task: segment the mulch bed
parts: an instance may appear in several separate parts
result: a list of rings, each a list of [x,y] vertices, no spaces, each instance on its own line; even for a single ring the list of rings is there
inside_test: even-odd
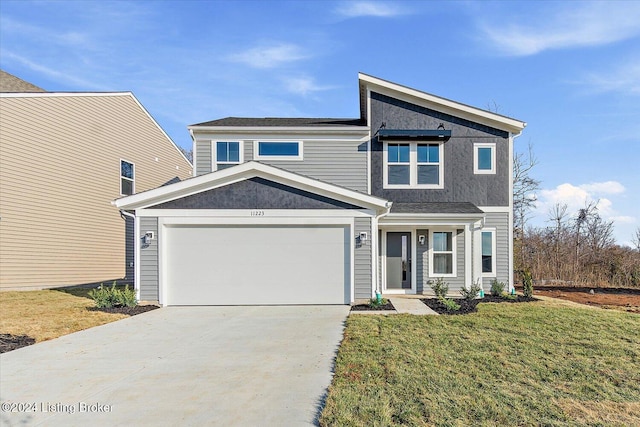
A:
[[[477,310],[477,305],[481,303],[517,303],[538,301],[538,299],[534,297],[525,297],[521,295],[516,295],[516,297],[512,299],[495,296],[487,295],[481,299],[475,299],[470,301],[459,299],[454,299],[455,302],[460,305],[460,309],[452,311],[447,310],[446,306],[439,300],[435,298],[429,298],[421,299],[422,302],[430,308],[439,314],[446,315],[461,315],[476,312]]]
[[[25,335],[18,336],[10,334],[6,334],[2,333],[4,334],[0,334],[0,353],[3,353],[33,344],[35,343],[35,339]]]
[[[368,304],[363,304],[355,305],[351,307],[351,311],[385,311],[390,310],[395,311],[395,307],[393,305],[389,300],[385,305],[381,305],[379,306],[373,307]]]
[[[106,308],[88,307],[87,310],[92,311],[100,311],[108,313],[114,313],[123,314],[131,316],[147,312],[159,308],[159,306],[153,305],[139,305],[134,307],[118,307]]]

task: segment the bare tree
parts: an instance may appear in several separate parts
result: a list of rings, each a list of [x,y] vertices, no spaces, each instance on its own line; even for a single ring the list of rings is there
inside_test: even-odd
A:
[[[633,237],[632,238],[632,242],[638,252],[640,252],[640,225],[635,231],[635,233]]]
[[[565,204],[556,203],[549,211],[549,221],[554,223],[553,234],[554,256],[554,268],[556,279],[562,279],[561,269],[562,265],[561,261],[563,257],[561,255],[561,250],[563,246],[563,242],[566,241],[565,237],[567,228],[566,223],[568,206]]]
[[[537,200],[536,193],[539,189],[540,181],[535,179],[530,176],[530,172],[538,163],[533,152],[533,146],[529,143],[527,153],[516,153],[514,157],[513,172],[513,192],[514,226],[514,233],[517,238],[522,238],[528,217]]]

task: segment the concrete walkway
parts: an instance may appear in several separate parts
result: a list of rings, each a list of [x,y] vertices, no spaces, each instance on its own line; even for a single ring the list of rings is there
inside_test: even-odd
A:
[[[417,298],[395,297],[389,299],[395,308],[398,313],[403,313],[417,315],[439,315],[435,311],[430,308],[418,299]]]
[[[349,306],[265,306],[259,307],[168,307],[9,352],[0,355],[0,399],[3,405],[0,420],[2,426],[179,426],[185,425],[242,426],[294,426],[314,424],[332,377],[333,361],[343,336],[344,323],[349,311]]]

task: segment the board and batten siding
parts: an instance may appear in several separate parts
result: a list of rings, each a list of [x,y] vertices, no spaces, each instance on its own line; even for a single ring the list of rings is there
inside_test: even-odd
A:
[[[158,219],[155,217],[140,217],[140,234],[136,243],[141,245],[140,250],[140,281],[139,285],[140,293],[140,301],[158,302],[159,298],[159,259],[158,246],[159,242],[158,225]],[[147,244],[142,244],[142,239],[147,232],[153,232],[156,237]]]
[[[355,218],[354,222],[355,236],[359,236],[361,232],[366,232],[368,239],[355,246],[354,255],[354,296],[355,300],[368,299],[372,298],[372,273],[371,230],[371,218]]]
[[[262,163],[337,185],[365,193],[368,188],[366,142],[350,140],[338,140],[306,139],[287,136],[279,139],[289,141],[294,140],[303,142],[303,160],[272,161],[265,159],[258,160]],[[221,140],[239,141],[239,138],[219,137],[212,135],[196,135],[196,175],[206,174],[212,170],[212,155],[211,151],[212,141]],[[240,139],[243,143],[244,162],[254,160],[253,145],[255,140],[261,140],[257,137],[253,139]],[[275,139],[270,136],[269,140]]]
[[[495,228],[496,232],[496,275],[495,279],[506,284],[508,286],[510,274],[509,267],[509,212],[490,212],[486,214],[484,228]],[[494,277],[483,277],[482,283],[485,291],[489,290]]]
[[[135,192],[158,187],[176,178],[185,179],[192,175],[192,166],[129,93],[105,94],[58,94],[45,93],[29,97],[0,95],[0,289],[33,289],[108,281],[126,277],[125,237],[126,223],[111,202],[120,196],[120,159],[135,163]]]

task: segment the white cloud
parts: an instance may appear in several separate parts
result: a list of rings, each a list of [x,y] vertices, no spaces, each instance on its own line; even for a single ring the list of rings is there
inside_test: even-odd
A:
[[[631,94],[640,95],[640,61],[639,61],[624,64],[608,72],[592,73],[585,76],[579,83],[585,84],[591,86],[596,92],[621,92],[627,94]]]
[[[298,46],[287,42],[274,45],[268,46],[260,46],[249,49],[245,51],[230,55],[228,59],[234,62],[240,62],[255,68],[265,69],[268,68],[274,68],[284,64],[298,61],[311,57]]]
[[[321,85],[317,84],[313,78],[309,77],[293,77],[284,80],[285,87],[287,91],[296,94],[305,96],[317,92],[335,89],[336,86],[325,85]]]
[[[349,18],[370,16],[375,17],[391,17],[404,14],[405,12],[395,4],[373,1],[351,1],[344,3],[336,9],[336,13]]]
[[[562,184],[553,189],[544,189],[539,192],[536,207],[536,212],[541,216],[546,216],[551,209],[557,204],[561,205],[566,204],[568,208],[567,211],[571,216],[591,202],[597,202],[598,213],[606,220],[613,220],[617,222],[633,223],[637,220],[631,216],[619,215],[613,207],[613,203],[611,199],[603,196],[615,196],[625,193],[625,187],[617,181],[607,181],[578,185],[578,186],[568,183]]]
[[[482,34],[501,51],[509,55],[520,56],[533,55],[546,50],[603,45],[635,37],[640,36],[640,2],[571,2],[562,9],[536,16],[525,16],[526,22],[518,22],[507,25],[496,22],[490,24],[486,23],[481,27]]]

